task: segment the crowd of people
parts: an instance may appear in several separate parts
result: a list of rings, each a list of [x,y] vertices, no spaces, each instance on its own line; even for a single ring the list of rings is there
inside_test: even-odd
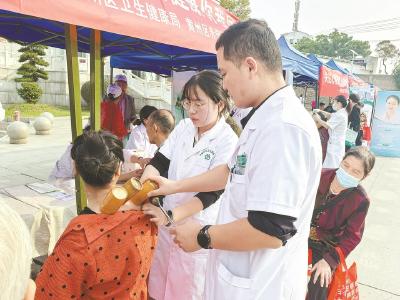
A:
[[[329,285],[338,263],[337,246],[347,256],[361,241],[370,200],[360,183],[373,169],[375,158],[366,147],[358,146],[345,151],[345,136],[351,111],[345,111],[350,102],[343,96],[336,97],[332,104],[333,112],[319,111],[311,116],[297,98],[292,87],[286,84],[282,74],[281,56],[275,36],[264,21],[251,19],[230,26],[219,38],[216,44],[219,71],[204,70],[191,77],[184,87],[182,105],[189,117],[176,124],[171,111],[148,106],[142,107],[135,128],[130,123],[135,120],[133,99],[126,94],[126,76],[118,76],[115,84],[109,86],[107,96],[102,105],[102,131],[85,130],[67,149],[64,159],[57,162],[54,177],[65,162],[68,166],[67,175],[72,178],[77,174],[82,177],[87,195],[87,207],[69,223],[36,279],[36,294],[33,282],[29,282],[29,265],[31,252],[28,233],[24,225],[5,221],[22,222],[17,215],[0,208],[2,227],[0,238],[6,250],[0,252],[0,286],[10,299],[59,299],[210,299],[326,299]],[[129,203],[112,215],[101,214],[100,208],[105,196],[119,183],[132,177],[157,181],[159,189],[149,193],[149,197],[163,195],[163,210],[149,202],[140,207]],[[312,278],[307,282],[308,253],[312,253]],[[232,115],[240,119],[240,132],[229,120]],[[350,118],[351,126],[359,131],[362,127]],[[125,164],[134,164],[134,169],[124,169]],[[13,257],[9,251],[18,248]]]

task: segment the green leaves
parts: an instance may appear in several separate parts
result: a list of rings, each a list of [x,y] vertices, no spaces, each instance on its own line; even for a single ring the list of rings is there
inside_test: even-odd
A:
[[[33,104],[37,103],[42,95],[42,91],[38,84],[34,82],[24,82],[21,84],[21,88],[17,89],[18,94],[28,103],[33,103]]]
[[[366,41],[353,40],[353,38],[345,33],[340,32],[336,30],[327,35],[317,35],[314,39],[308,38],[304,38],[299,41],[295,46],[295,48],[302,52],[309,53],[313,53],[318,55],[322,55],[335,58],[349,59],[349,60],[353,58],[353,54],[351,50],[356,51],[360,56],[366,57],[371,54],[370,46],[368,42]]]
[[[248,0],[220,0],[220,5],[238,17],[241,21],[249,19],[251,10],[250,9],[250,1]]]
[[[17,89],[18,94],[28,103],[37,103],[42,95],[42,91],[37,83],[39,79],[48,80],[48,75],[44,68],[40,67],[47,67],[49,64],[41,57],[45,55],[45,49],[48,47],[41,45],[27,45],[29,46],[22,47],[18,50],[21,54],[19,60],[22,64],[17,71],[17,74],[22,76],[14,80],[17,82],[21,82],[21,88]]]

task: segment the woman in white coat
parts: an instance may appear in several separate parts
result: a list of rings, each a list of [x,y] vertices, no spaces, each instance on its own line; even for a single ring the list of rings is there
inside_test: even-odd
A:
[[[134,125],[136,125],[132,130],[129,136],[128,142],[124,148],[127,149],[131,149],[145,153],[147,157],[152,157],[157,148],[155,145],[150,143],[147,134],[145,126],[148,118],[152,112],[157,110],[157,108],[153,106],[146,105],[139,111],[139,119],[135,120]]]
[[[328,129],[329,134],[329,138],[327,148],[326,156],[322,168],[338,168],[344,156],[345,152],[345,144],[347,127],[348,119],[348,114],[345,108],[348,104],[347,100],[344,96],[340,95],[334,99],[332,106],[336,113],[329,113],[324,111],[320,111],[328,118],[327,122],[322,121],[317,115],[315,121],[322,126]]]
[[[202,173],[219,165],[226,164],[232,156],[237,140],[237,136],[226,122],[224,115],[228,108],[228,95],[222,86],[222,78],[218,72],[205,70],[193,76],[185,85],[183,91],[183,106],[190,117],[180,122],[146,168],[142,177],[142,181],[149,176],[162,174],[168,169],[168,178],[175,180],[191,177]],[[194,253],[185,253],[174,243],[168,229],[168,220],[159,208],[148,203],[143,208],[145,213],[153,216],[151,220],[159,225],[158,242],[152,264],[149,280],[149,294],[151,298],[158,300],[179,300],[202,299],[204,288],[206,266],[209,252],[203,249]],[[180,223],[193,218],[203,224],[215,224],[219,208],[219,197],[222,191],[203,193],[182,193],[166,196],[163,202],[164,208],[175,223]]]

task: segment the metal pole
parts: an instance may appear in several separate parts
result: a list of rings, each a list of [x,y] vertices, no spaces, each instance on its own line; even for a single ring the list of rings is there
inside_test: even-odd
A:
[[[77,29],[75,25],[65,24],[65,34],[66,56],[67,60],[68,82],[70,103],[71,125],[72,135],[73,141],[78,135],[82,134],[82,124],[81,101],[80,90],[79,71],[78,56],[77,33]],[[76,200],[77,210],[78,214],[86,205],[86,196],[82,179],[78,174],[75,178]]]

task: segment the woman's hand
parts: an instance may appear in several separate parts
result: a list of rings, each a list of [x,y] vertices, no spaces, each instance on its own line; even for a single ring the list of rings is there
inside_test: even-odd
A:
[[[150,221],[155,223],[158,226],[165,225],[169,222],[168,221],[166,217],[163,213],[160,208],[148,202],[144,204],[142,209],[145,215],[149,215],[151,217]]]
[[[318,277],[320,277],[320,281],[321,287],[328,287],[332,279],[332,272],[330,267],[328,263],[323,259],[321,259],[313,266],[311,272],[313,273],[315,270],[314,278],[312,279],[314,284],[318,281]]]

